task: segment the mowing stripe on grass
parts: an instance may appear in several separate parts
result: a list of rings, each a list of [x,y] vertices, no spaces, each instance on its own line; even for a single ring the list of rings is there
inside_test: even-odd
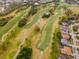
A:
[[[31,19],[32,21],[25,25],[25,26],[23,27],[28,29],[29,28],[39,20],[40,20],[42,16],[46,11],[51,9],[53,7],[47,7],[37,12]]]
[[[69,7],[79,7],[79,5],[76,5],[64,3],[64,6]]]
[[[37,48],[43,51],[47,46],[51,38],[52,31],[51,33],[52,29],[52,20],[51,22],[52,17],[46,26],[43,32],[39,42],[38,41]]]
[[[56,9],[54,13],[55,15],[52,16],[48,22],[45,28],[44,29],[39,41],[38,42],[36,47],[40,50],[43,51],[46,49],[49,44],[50,40],[52,36],[51,33],[52,35],[52,26],[55,21],[59,19],[59,18],[62,14],[61,9],[60,11],[60,6],[62,5],[59,5]],[[58,14],[55,14],[56,13]]]
[[[43,31],[39,41],[38,40],[37,46],[36,46],[39,50],[44,51],[47,47],[48,46],[52,36],[52,29],[53,23],[57,20],[59,20],[59,17],[62,16],[62,12],[63,11],[59,10],[59,6],[55,12],[56,13],[58,14],[53,15],[48,22]]]
[[[29,12],[31,8],[30,6],[28,9],[23,10],[19,13],[17,14],[19,15],[17,15],[12,19],[1,29],[0,30],[0,37],[1,37],[6,33],[14,26],[16,25],[14,24],[16,24],[23,18],[27,15],[28,15]]]

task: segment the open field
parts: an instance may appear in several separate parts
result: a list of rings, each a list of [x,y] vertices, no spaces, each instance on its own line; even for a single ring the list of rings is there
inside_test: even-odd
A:
[[[39,11],[31,18],[31,22],[27,24],[23,27],[28,28],[29,28],[38,21],[39,21],[39,20],[45,12],[52,8],[52,7],[49,6]]]
[[[21,42],[22,40],[25,40],[22,38],[27,37],[28,35],[26,35],[27,34],[27,28],[26,31],[22,30],[25,29],[25,28],[22,29],[21,33],[19,34],[20,35],[15,38],[15,40],[19,40],[20,41],[20,44],[24,42]],[[42,12],[39,14],[40,16],[38,16],[38,19],[36,19],[37,20],[39,19],[40,20],[42,16],[40,14],[42,13],[42,14],[45,13],[48,10],[52,8],[46,8],[44,10],[42,10]],[[15,44],[15,49],[13,49],[13,51],[15,51],[13,54],[11,53],[12,55],[14,55],[14,53],[16,53],[16,51],[19,51],[17,50],[18,48],[17,47],[19,47],[19,45],[18,46]],[[35,16],[32,18],[34,22],[34,20],[38,13],[37,14],[35,14]],[[31,23],[31,26],[30,27],[32,27],[32,25],[34,25],[36,23],[30,22]],[[11,54],[9,53],[9,55],[6,55],[8,59],[10,54]],[[12,50],[10,50],[8,52],[12,52]],[[14,47],[11,47],[11,49]],[[24,35],[25,32],[26,34]],[[18,43],[18,41],[16,41]],[[24,12],[23,12],[22,15]],[[14,41],[11,41],[14,42]],[[44,12],[42,13],[42,12]],[[26,25],[24,27],[25,27]],[[3,56],[5,56],[3,55]],[[20,17],[20,16],[19,17]],[[41,17],[40,16],[41,16]],[[39,18],[40,17],[40,18]],[[33,18],[34,18],[34,19]],[[29,26],[29,25],[28,25]],[[29,32],[28,32],[29,33]],[[21,41],[20,41],[21,40]],[[4,59],[4,58],[3,59]]]
[[[9,20],[7,24],[6,24],[2,27],[0,29],[0,38],[5,39],[7,40],[2,41],[0,40],[1,41],[0,44],[0,59],[16,59],[17,57],[20,53],[22,49],[22,48],[26,46],[26,48],[30,47],[33,50],[31,59],[50,59],[49,57],[51,53],[51,50],[54,50],[52,49],[51,48],[52,43],[54,40],[52,38],[54,35],[56,28],[57,28],[61,27],[59,25],[59,21],[63,19],[62,18],[65,16],[68,17],[68,15],[66,15],[65,10],[66,12],[65,8],[71,9],[72,10],[74,14],[79,14],[79,8],[77,7],[73,7],[70,5],[64,5],[63,3],[59,2],[59,5],[53,6],[52,4],[36,5],[38,6],[32,5],[33,6],[29,5],[31,6],[27,5],[30,7],[24,6],[24,8],[22,9],[17,9],[9,14],[4,16],[0,17],[1,20],[1,18],[5,18],[9,17],[14,16],[13,18]],[[24,25],[23,27],[19,27],[18,25],[21,20],[25,20],[20,24]],[[36,13],[32,15],[32,11],[33,13],[34,11],[38,11]],[[9,35],[12,34],[12,35],[10,38]],[[45,18],[42,17],[45,16]],[[8,39],[5,38],[7,37]],[[11,34],[8,34],[9,33]]]
[[[49,20],[45,27],[41,37],[39,38],[41,38],[37,45],[37,48],[41,50],[42,51],[46,49],[46,48],[49,44],[50,40],[52,37],[52,26],[55,20],[60,20],[58,18],[62,15],[64,14],[61,12],[62,11],[57,9],[56,11],[57,15],[53,15]],[[44,44],[44,45],[43,46],[43,44]]]
[[[23,18],[27,15],[31,8],[30,6],[26,11],[26,9],[22,11],[19,13],[17,14],[19,15],[17,15],[12,19],[1,29],[0,30],[0,37],[1,37],[6,33],[13,27]]]

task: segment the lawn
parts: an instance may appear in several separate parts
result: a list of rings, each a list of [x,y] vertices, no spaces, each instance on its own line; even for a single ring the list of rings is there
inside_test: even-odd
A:
[[[1,30],[0,28],[0,37],[1,37],[6,33],[18,23],[21,19],[25,17],[25,14],[26,16],[29,12],[31,8],[30,6],[28,9],[23,10],[19,13],[12,19],[3,27],[2,28]]]
[[[51,9],[51,7],[44,7],[46,8],[42,9],[35,14],[31,19],[31,22],[27,23],[24,27],[25,28],[29,28],[39,20],[40,20],[42,16],[46,11]]]
[[[1,49],[0,47],[0,58],[3,59],[12,59],[16,52],[18,47],[19,46],[21,42],[20,41],[15,39],[15,38],[17,35],[15,34],[19,34],[21,29],[18,27],[17,27],[14,32],[15,33],[10,33],[12,34],[8,37],[6,39],[2,45],[0,45]],[[5,50],[4,51],[4,49],[5,49]],[[4,56],[5,56],[5,57],[4,58]]]
[[[57,20],[59,20],[59,16],[60,18],[63,14],[61,8],[59,11],[59,7],[58,7],[55,12],[58,13],[54,15],[50,18],[52,19],[49,19],[49,20],[43,31],[42,35],[41,35],[40,39],[37,44],[37,48],[42,51],[44,51],[48,46],[52,36],[51,33],[52,35],[52,30],[53,28],[52,27],[53,23]]]
[[[7,46],[5,46],[5,50],[3,49],[1,50],[0,48],[0,58],[3,59],[12,59],[15,54],[20,43],[20,41],[12,39],[11,39]],[[3,47],[3,46],[2,45],[2,47]],[[5,56],[5,57],[4,58],[4,56]]]

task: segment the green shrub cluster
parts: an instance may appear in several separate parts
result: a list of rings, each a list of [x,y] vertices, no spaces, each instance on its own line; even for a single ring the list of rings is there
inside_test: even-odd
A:
[[[32,53],[32,48],[24,48],[26,47],[22,48],[21,52],[19,54],[16,59],[31,59]]]

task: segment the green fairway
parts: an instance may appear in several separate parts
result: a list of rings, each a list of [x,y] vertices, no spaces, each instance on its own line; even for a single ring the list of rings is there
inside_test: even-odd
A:
[[[47,11],[51,9],[53,7],[44,7],[46,8],[42,9],[35,14],[31,19],[32,21],[25,25],[24,28],[29,28],[39,20],[40,20],[43,14]]]
[[[28,9],[23,10],[19,13],[12,19],[1,29],[0,30],[0,37],[1,37],[6,33],[12,28],[23,18],[27,15],[28,15],[29,12],[31,8],[30,6]]]
[[[78,5],[75,5],[71,4],[73,5],[69,4],[65,4],[64,2],[64,6],[67,7],[78,7]]]
[[[61,10],[59,10],[59,7],[58,7],[55,12],[56,13],[58,14],[55,14],[55,15],[50,18],[52,19],[49,19],[49,20],[43,31],[42,36],[41,34],[40,40],[37,44],[37,48],[41,50],[42,51],[44,51],[47,47],[49,44],[50,40],[52,36],[52,27],[53,23],[57,20],[59,20],[59,16],[60,17],[63,15]]]
[[[26,56],[26,55],[25,52],[26,51],[20,51],[22,50],[26,50],[24,49],[26,48],[30,48],[34,51],[31,51],[32,56],[27,56],[28,57],[30,57],[32,59],[58,59],[56,58],[61,57],[61,52],[63,52],[59,50],[63,50],[59,48],[61,47],[60,44],[62,42],[60,42],[62,38],[61,39],[62,35],[64,39],[65,36],[70,37],[69,35],[63,35],[63,31],[61,29],[63,28],[63,25],[65,22],[68,24],[74,23],[78,21],[74,21],[74,20],[78,18],[78,14],[79,14],[77,10],[79,9],[78,6],[76,9],[76,6],[78,5],[73,5],[65,3],[65,1],[63,0],[56,0],[54,1],[49,3],[47,2],[43,4],[40,3],[43,1],[38,1],[32,2],[34,1],[29,1],[27,4],[25,3],[21,6],[19,8],[15,9],[15,13],[14,11],[12,11],[9,13],[2,16],[1,15],[0,24],[1,25],[5,23],[5,25],[0,27],[0,40],[1,38],[0,45],[0,59],[18,59],[17,57],[20,55],[19,59],[24,58],[22,59],[27,59],[29,58],[25,58]],[[64,26],[65,27],[67,27],[64,29],[70,29],[66,26]],[[29,49],[28,49],[27,54],[29,54]],[[73,21],[74,22],[71,22],[71,18]],[[67,21],[70,20],[70,22]],[[24,56],[22,58],[22,56],[22,55]],[[18,5],[17,2],[16,4]],[[23,3],[22,1],[21,3]],[[73,8],[74,6],[75,8]],[[63,54],[62,56],[64,56]],[[8,21],[5,21],[6,20]],[[69,41],[70,43],[70,40]],[[25,54],[25,56],[24,55]]]
[[[46,49],[49,44],[50,41],[52,37],[52,32],[53,28],[52,27],[53,23],[57,20],[59,20],[59,16],[60,17],[64,15],[61,9],[62,9],[61,6],[63,6],[62,2],[60,2],[55,11],[53,16],[52,16],[50,20],[49,18],[49,20],[43,31],[39,41],[38,42],[36,47],[40,50],[43,51]],[[71,6],[66,6],[66,5],[64,6],[69,7]]]

